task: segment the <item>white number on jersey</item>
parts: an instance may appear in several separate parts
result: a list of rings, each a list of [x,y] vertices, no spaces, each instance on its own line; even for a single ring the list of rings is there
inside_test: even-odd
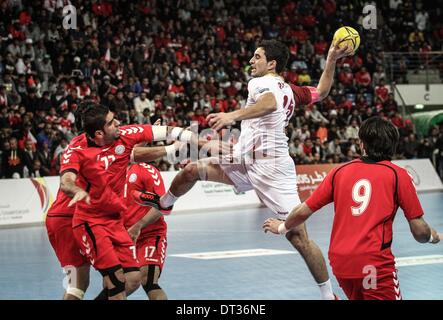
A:
[[[352,197],[354,202],[358,204],[358,206],[356,207],[351,207],[352,215],[355,216],[359,216],[364,213],[368,206],[371,198],[371,194],[372,190],[371,184],[368,180],[364,179],[357,181],[354,185],[352,189]],[[360,191],[361,190],[364,192],[360,193]]]
[[[115,160],[116,159],[114,155],[110,155],[108,156],[102,157],[101,156],[100,161],[103,161],[105,166],[105,170],[109,169],[108,168]]]
[[[136,246],[130,246],[129,248],[132,252],[133,256],[133,260],[134,258],[136,261],[137,257]]]
[[[148,246],[146,247],[145,248],[145,258],[152,258],[155,252],[156,248],[155,246]]]

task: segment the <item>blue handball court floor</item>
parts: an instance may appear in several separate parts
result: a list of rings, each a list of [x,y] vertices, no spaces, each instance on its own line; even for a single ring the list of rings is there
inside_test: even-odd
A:
[[[222,212],[205,212],[171,215],[166,218],[169,226],[167,256],[160,283],[170,299],[226,299],[230,300],[255,299],[275,300],[300,299],[320,299],[319,291],[301,257],[283,237],[263,233],[261,226],[264,220],[272,215],[264,208],[230,210]],[[44,226],[0,229],[0,299],[61,299],[63,292],[63,273],[49,243]],[[404,299],[443,299],[443,242],[436,245],[418,243],[413,239],[403,213],[400,209],[395,218],[393,251],[396,258],[401,290]],[[326,257],[333,216],[331,205],[314,214],[308,223],[309,237],[316,241]],[[420,194],[420,199],[424,208],[426,221],[439,231],[443,233],[443,193]],[[91,283],[84,299],[92,299],[101,289],[101,275],[91,268]],[[144,291],[140,288],[128,299],[147,299]],[[346,298],[332,275],[333,290],[342,298]]]

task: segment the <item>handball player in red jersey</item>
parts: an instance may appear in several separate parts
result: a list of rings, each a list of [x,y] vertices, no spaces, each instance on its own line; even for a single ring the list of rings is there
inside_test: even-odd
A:
[[[395,153],[399,138],[399,133],[393,124],[378,117],[372,117],[363,122],[359,132],[363,154],[362,158],[339,166],[333,169],[310,197],[303,203],[293,209],[285,222],[274,219],[267,219],[263,226],[265,232],[285,234],[289,230],[305,222],[313,213],[329,203],[334,202],[335,212],[329,250],[329,259],[334,274],[348,298],[352,300],[402,300],[394,257],[391,250],[393,238],[393,223],[398,207],[402,209],[409,224],[412,235],[419,243],[439,243],[439,234],[425,222],[423,210],[420,203],[411,177],[406,170],[392,163],[391,159]]]

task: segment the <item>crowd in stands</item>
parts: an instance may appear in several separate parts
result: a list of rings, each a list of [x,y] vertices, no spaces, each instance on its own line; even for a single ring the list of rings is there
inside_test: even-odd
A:
[[[369,2],[338,0],[311,1],[233,0],[145,0],[141,1],[119,0],[110,1],[92,0],[5,0],[0,3],[0,140],[1,163],[0,178],[37,177],[58,174],[61,153],[76,134],[75,112],[83,100],[90,99],[109,106],[123,124],[137,123],[148,124],[160,119],[164,125],[187,127],[195,120],[201,129],[207,128],[206,115],[213,112],[229,112],[245,105],[251,57],[260,39],[277,39],[286,43],[290,51],[290,58],[284,76],[287,81],[300,85],[315,86],[322,72],[333,32],[341,25],[355,26],[362,36],[361,45],[354,56],[345,58],[338,63],[334,85],[329,95],[323,102],[307,106],[297,106],[288,127],[289,151],[296,164],[337,163],[351,160],[360,156],[358,136],[359,124],[370,116],[378,115],[392,121],[399,129],[402,136],[397,158],[430,157],[436,149],[443,150],[443,129],[436,127],[425,137],[417,138],[411,121],[403,118],[389,86],[381,55],[383,51],[419,51],[442,50],[443,28],[441,10],[429,2],[402,0],[381,1],[377,3],[377,30],[363,30],[360,25],[364,17],[362,7]],[[67,4],[76,7],[76,28],[65,29],[67,13],[62,10]],[[158,164],[161,170],[174,170],[166,161]]]

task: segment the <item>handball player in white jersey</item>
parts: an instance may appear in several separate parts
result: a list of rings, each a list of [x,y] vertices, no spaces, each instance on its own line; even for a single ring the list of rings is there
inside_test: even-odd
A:
[[[329,93],[333,80],[336,60],[351,53],[349,49],[332,46],[329,51],[325,68],[317,87],[299,87],[285,83],[284,79],[279,75],[285,68],[289,55],[287,46],[275,40],[266,40],[259,44],[250,61],[253,79],[249,80],[247,105],[242,109],[227,113],[208,114],[208,123],[215,131],[241,120],[241,132],[238,143],[234,146],[233,157],[211,158],[201,159],[188,165],[176,175],[168,192],[159,199],[159,209],[165,213],[169,213],[177,199],[191,189],[198,180],[214,181],[232,185],[240,192],[254,189],[265,205],[280,219],[284,220],[292,209],[300,203],[297,189],[295,165],[288,151],[288,139],[285,134],[285,129],[292,114],[296,103],[301,104],[308,104],[324,99]],[[319,286],[322,299],[335,299],[324,258],[318,246],[308,238],[305,224],[287,232],[286,237],[303,257],[312,275]]]

